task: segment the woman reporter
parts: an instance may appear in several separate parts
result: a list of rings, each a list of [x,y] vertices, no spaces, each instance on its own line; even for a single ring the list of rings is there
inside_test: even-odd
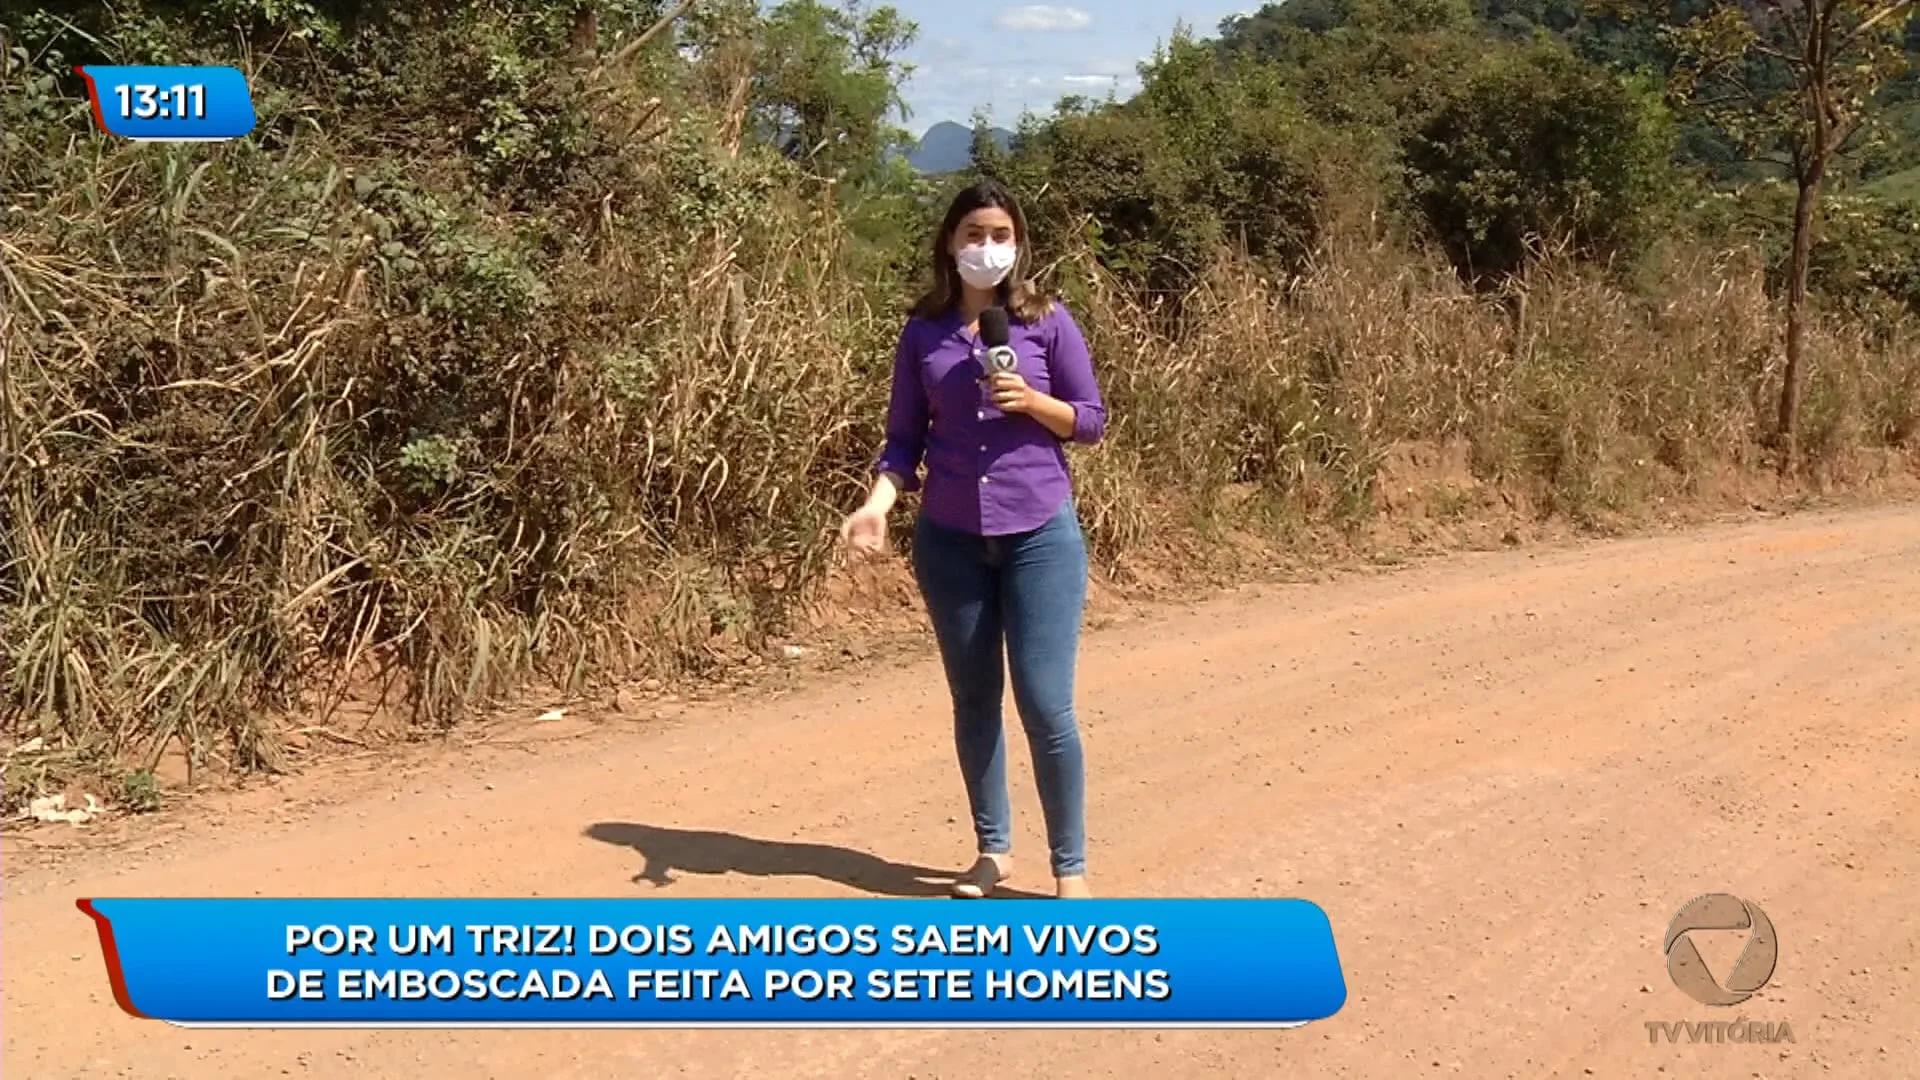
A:
[[[931,246],[933,285],[915,306],[901,335],[893,371],[885,441],[869,497],[842,525],[841,536],[853,554],[873,554],[886,546],[887,517],[899,494],[920,488],[919,468],[926,467],[922,504],[911,535],[914,573],[936,635],[953,704],[956,746],[980,856],[954,883],[954,896],[983,898],[1010,875],[1011,819],[1002,718],[1003,670],[1010,671],[1014,699],[1032,754],[1059,898],[1086,898],[1083,754],[1074,709],[1075,668],[1087,585],[1088,555],[1074,503],[1065,443],[1096,443],[1104,432],[1105,412],[1085,340],[1067,309],[1028,281],[1027,223],[1012,193],[994,181],[981,181],[955,197]],[[987,376],[980,330],[983,311],[1004,309],[1017,369]]]

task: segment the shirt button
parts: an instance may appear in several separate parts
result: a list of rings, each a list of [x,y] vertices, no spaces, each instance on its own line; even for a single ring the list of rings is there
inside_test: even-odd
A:
[[[988,450],[988,446],[986,444],[982,444],[978,447],[981,452],[985,452]]]
[[[990,478],[982,476],[981,480],[981,484],[985,485],[990,483]]]
[[[985,414],[984,410],[977,411],[977,419],[985,420]]]

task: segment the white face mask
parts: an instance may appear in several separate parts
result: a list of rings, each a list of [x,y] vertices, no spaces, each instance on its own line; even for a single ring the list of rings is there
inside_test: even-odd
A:
[[[1005,280],[1016,264],[1018,249],[1013,243],[982,243],[963,248],[956,256],[957,269],[961,277],[968,285],[981,289],[995,288]]]

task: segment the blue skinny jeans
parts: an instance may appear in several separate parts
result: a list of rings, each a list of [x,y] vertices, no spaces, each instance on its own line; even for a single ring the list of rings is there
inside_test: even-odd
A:
[[[980,854],[1008,853],[1012,820],[1003,729],[1003,673],[1010,673],[1015,704],[1030,747],[1055,876],[1076,876],[1085,873],[1085,788],[1083,752],[1074,709],[1075,668],[1087,587],[1088,559],[1083,533],[1071,500],[1046,525],[1024,533],[989,538],[947,528],[922,517],[914,524],[912,564],[938,643],[952,699],[956,747]]]

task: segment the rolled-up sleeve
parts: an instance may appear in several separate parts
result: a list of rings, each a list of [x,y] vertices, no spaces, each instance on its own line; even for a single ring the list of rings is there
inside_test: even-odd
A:
[[[1051,396],[1074,407],[1073,443],[1090,445],[1099,442],[1104,434],[1107,417],[1088,346],[1079,327],[1064,305],[1056,302],[1053,318],[1054,332],[1050,343],[1049,370]]]
[[[893,367],[889,403],[885,424],[885,443],[875,466],[875,473],[889,473],[897,477],[904,491],[916,491],[920,485],[918,473],[925,449],[930,414],[924,385],[919,370],[918,337],[910,320],[900,336]]]

